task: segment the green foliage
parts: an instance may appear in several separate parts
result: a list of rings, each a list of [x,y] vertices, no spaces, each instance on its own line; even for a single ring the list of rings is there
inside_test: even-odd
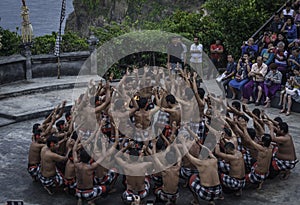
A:
[[[56,37],[56,33],[53,32],[51,35],[47,35],[41,36],[34,38],[33,42],[32,53],[33,55],[44,54],[51,54],[54,52]]]
[[[32,49],[32,54],[36,55],[39,54],[53,54],[54,52],[56,39],[57,37],[57,33],[53,32],[51,35],[47,35],[41,36],[35,38],[34,41]],[[61,48],[61,52],[71,52],[83,50],[88,50],[88,44],[86,40],[87,39],[80,38],[77,34],[68,32],[68,33],[62,35]]]
[[[89,46],[86,39],[80,37],[76,34],[74,33],[68,32],[63,35],[62,36],[62,52],[68,52],[72,51],[73,52],[77,51],[88,50],[88,46]]]
[[[194,36],[198,36],[201,42],[205,48],[209,48],[210,43],[217,38],[223,39],[224,38],[223,34],[220,30],[219,24],[215,23],[209,16],[203,17],[203,13],[193,13],[182,11],[176,11],[173,15],[163,21],[162,24],[161,29],[166,31],[179,34],[187,39],[192,40]]]
[[[226,49],[235,56],[238,57],[240,54],[240,47],[243,41],[247,40],[252,34],[262,26],[265,21],[269,19],[272,15],[280,6],[275,5],[282,5],[284,1],[280,0],[275,1],[265,0],[251,0],[247,1],[241,0],[231,0],[227,1],[211,0],[207,0],[203,7],[208,11],[209,15],[216,27],[219,33],[223,34],[222,36]]]
[[[16,32],[12,32],[8,30],[4,30],[4,29],[0,27],[0,35],[2,36],[1,41],[2,46],[0,49],[0,56],[6,56],[14,54],[19,53],[19,47],[21,42],[21,38]]]

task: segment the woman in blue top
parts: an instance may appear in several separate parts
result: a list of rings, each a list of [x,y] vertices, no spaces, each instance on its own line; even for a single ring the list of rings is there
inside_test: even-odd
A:
[[[297,40],[297,29],[295,23],[294,25],[294,21],[293,17],[287,17],[287,21],[283,24],[285,25],[283,26],[281,31],[285,33],[288,41],[290,43],[294,41],[296,38]]]
[[[233,94],[232,99],[236,99],[237,92],[236,89],[241,91],[244,85],[249,81],[248,76],[248,71],[249,73],[251,69],[251,65],[249,61],[249,55],[248,53],[244,53],[242,58],[239,59],[237,67],[237,71],[235,75],[235,78],[229,82],[229,87],[232,93]]]

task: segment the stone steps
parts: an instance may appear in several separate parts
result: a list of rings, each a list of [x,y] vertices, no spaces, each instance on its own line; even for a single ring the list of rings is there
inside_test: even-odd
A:
[[[64,111],[70,110],[73,104],[74,100],[78,98],[80,94],[85,91],[89,81],[93,78],[96,82],[101,78],[98,76],[68,76],[61,79],[53,78],[38,78],[27,81],[21,81],[9,84],[2,85],[0,91],[0,127],[2,127],[13,123],[46,116],[51,113],[52,110],[64,100],[68,101]]]

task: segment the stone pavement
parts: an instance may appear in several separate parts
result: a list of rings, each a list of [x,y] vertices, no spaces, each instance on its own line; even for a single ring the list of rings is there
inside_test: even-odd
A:
[[[0,127],[0,204],[4,204],[5,200],[24,200],[25,204],[32,205],[38,204],[43,205],[61,204],[64,205],[72,205],[76,204],[76,199],[62,192],[58,192],[53,196],[49,196],[39,183],[32,182],[30,177],[26,170],[28,150],[31,140],[31,130],[34,123],[43,121],[43,116],[39,118],[17,122],[17,120],[11,119],[14,124],[7,124]],[[83,84],[77,88],[73,89],[76,77],[64,77],[58,80],[54,78],[44,79],[35,79],[29,83],[19,82],[9,85],[1,86],[0,95],[5,97],[0,98],[1,114],[9,116],[25,116],[31,113],[39,113],[42,106],[45,111],[51,109],[63,100],[67,100],[70,106],[73,99],[73,90],[78,95],[77,91],[81,91],[85,89],[85,85],[92,77],[86,76],[80,82]],[[216,201],[216,204],[231,205],[237,205],[241,204],[246,205],[266,205],[276,204],[281,205],[298,205],[300,201],[298,198],[300,191],[299,187],[300,183],[300,168],[298,164],[290,176],[288,180],[283,181],[276,178],[272,180],[267,180],[260,191],[250,188],[244,190],[242,197],[238,198],[231,195],[225,194],[225,199],[222,201]],[[300,114],[294,113],[287,117],[284,115],[279,115],[279,110],[274,108],[269,108],[264,111],[272,117],[280,116],[290,125],[290,132],[294,138],[297,155],[299,158],[300,147],[299,128]],[[106,198],[97,200],[96,204],[101,205],[122,205],[121,196],[123,189],[119,178],[117,185],[117,192],[110,195]],[[189,204],[192,198],[191,192],[188,189],[180,187],[180,197],[177,204]],[[214,93],[219,94],[218,91],[212,82],[206,82],[207,89]],[[60,89],[55,89],[56,85],[65,86],[70,85],[70,88]],[[255,108],[250,105],[250,109]],[[151,193],[150,198],[154,196]],[[32,115],[31,117],[39,115]]]

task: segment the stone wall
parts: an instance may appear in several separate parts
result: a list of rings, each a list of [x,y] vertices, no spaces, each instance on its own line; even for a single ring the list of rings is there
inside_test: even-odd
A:
[[[0,84],[10,83],[15,81],[22,80],[26,80],[26,58],[20,54],[11,56],[0,58]],[[87,60],[90,55],[90,51],[81,51],[79,52],[62,53],[60,57],[61,68],[60,71],[61,76],[72,76],[78,75],[79,71],[81,75],[89,74],[91,73],[90,68],[86,67],[82,69],[83,64]],[[57,62],[58,58],[53,55],[35,55],[31,56],[31,62],[32,78],[43,77],[52,77],[57,76]]]
[[[26,58],[20,55],[14,55],[10,56],[3,58],[0,59],[0,84],[3,84],[25,79],[25,75],[26,71],[25,68]]]

